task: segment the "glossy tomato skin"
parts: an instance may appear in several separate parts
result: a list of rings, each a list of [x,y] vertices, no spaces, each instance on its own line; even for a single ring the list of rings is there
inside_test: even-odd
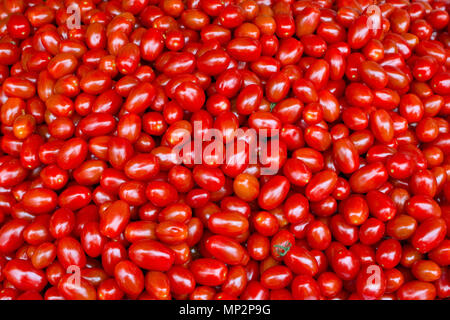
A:
[[[100,232],[105,236],[110,238],[114,238],[121,234],[125,229],[130,217],[130,210],[129,206],[125,201],[121,200],[117,200],[108,207],[103,216],[100,222]]]
[[[58,285],[58,290],[64,298],[72,300],[96,300],[96,290],[88,281],[81,277],[80,283],[78,285],[74,280],[72,274],[63,276]]]
[[[119,300],[124,297],[124,292],[119,288],[117,282],[113,279],[107,279],[102,282],[98,287],[97,292],[97,296],[98,300]]]
[[[425,253],[433,249],[439,245],[443,240],[447,231],[447,227],[443,219],[439,218],[429,218],[421,223],[418,227],[412,238],[412,244],[420,253]]]
[[[172,265],[174,261],[175,257],[173,251],[164,245],[156,241],[152,240],[143,240],[138,242],[131,245],[129,249],[129,253],[130,259],[142,268],[157,271],[167,271]]]
[[[381,242],[376,252],[376,260],[381,267],[388,269],[390,269],[396,266],[400,262],[401,258],[401,245],[399,241],[392,239],[388,239]]]
[[[249,222],[247,218],[242,214],[238,212],[232,211],[223,211],[221,212],[213,213],[209,218],[208,222],[208,226],[211,231],[217,234],[226,236],[235,237],[241,235],[247,231],[249,227]]]
[[[195,182],[201,187],[206,190],[213,192],[220,190],[224,186],[225,178],[223,172],[216,168],[209,168],[203,165],[194,167],[193,176]]]
[[[361,193],[365,193],[371,190],[376,189],[386,182],[388,177],[387,171],[385,167],[382,163],[377,162],[375,163],[366,165],[353,173],[349,181],[351,187],[354,192]]]
[[[350,139],[346,138],[343,138],[336,141],[333,145],[333,157],[336,163],[336,164],[343,173],[351,173],[357,170],[359,166],[359,157],[356,149]]]
[[[361,268],[356,281],[357,291],[360,296],[366,300],[374,300],[380,298],[384,293],[386,289],[386,278],[383,270],[380,266],[376,265],[366,265]]]
[[[358,231],[357,227],[347,223],[344,218],[340,215],[336,215],[331,218],[330,223],[330,228],[332,235],[342,243],[346,245],[351,245],[355,243],[358,239]]]
[[[450,148],[450,50],[448,6],[440,1],[389,1],[377,4],[379,22],[369,1],[237,1],[199,0],[47,1],[3,1],[0,28],[0,263],[1,299],[18,300],[292,300],[419,300],[448,299],[450,295],[449,259],[450,211],[449,156]],[[67,26],[73,16],[64,9],[73,5],[79,9],[81,28]]]
[[[321,297],[320,289],[316,281],[312,277],[305,275],[299,275],[295,277],[292,283],[292,293],[293,299],[300,300],[319,300]]]
[[[31,258],[31,261],[34,267],[38,269],[42,269],[48,266],[53,262],[56,257],[56,246],[51,243],[47,242],[38,246],[33,254]]]
[[[331,265],[336,274],[343,280],[351,280],[355,279],[359,272],[361,263],[357,257],[350,251],[343,248],[336,251],[331,258]]]
[[[399,300],[433,300],[436,295],[436,289],[434,285],[430,283],[419,281],[410,281],[402,286],[397,292],[397,296]]]
[[[264,287],[260,282],[256,281],[250,281],[247,286],[245,290],[242,294],[241,297],[242,300],[267,300],[269,297],[269,290]]]
[[[87,262],[85,253],[79,241],[72,237],[65,237],[60,239],[57,246],[57,256],[59,261],[63,267],[67,269],[71,266],[76,266],[83,269]]]
[[[261,276],[261,284],[267,288],[274,290],[283,288],[287,286],[291,282],[292,278],[292,273],[287,267],[281,266],[274,266],[264,271],[264,272]]]
[[[290,184],[286,177],[280,176],[275,176],[270,179],[268,183],[265,184],[261,190],[258,198],[258,202],[260,206],[264,209],[269,210],[275,208],[282,203],[286,196],[289,190]]]
[[[285,255],[283,260],[288,267],[296,274],[303,274],[312,276],[316,275],[318,271],[318,267],[317,262],[314,257],[310,252],[304,248],[298,246],[294,246],[294,247],[290,249],[286,255]]]
[[[132,261],[125,260],[118,263],[115,267],[114,275],[118,285],[120,289],[126,293],[131,296],[137,296],[143,291],[144,287],[144,277],[143,273]]]
[[[15,287],[23,291],[32,290],[39,292],[44,288],[47,283],[46,278],[42,270],[35,269],[29,261],[15,259],[8,262],[5,267],[3,271],[5,275],[6,279],[12,283]]]
[[[233,240],[223,236],[212,236],[207,239],[205,245],[208,252],[218,259],[230,265],[245,264],[249,261],[249,256],[241,245]]]
[[[87,145],[85,141],[79,138],[74,138],[65,142],[59,152],[57,158],[57,163],[60,168],[65,170],[77,168],[83,162],[87,155]]]
[[[307,199],[303,195],[299,194],[294,194],[287,198],[283,207],[285,212],[286,218],[289,222],[294,224],[300,222],[305,219],[309,210],[309,203]]]
[[[371,215],[378,219],[382,221],[387,221],[392,219],[396,215],[397,211],[393,202],[390,197],[384,194],[379,191],[371,190],[373,191],[368,192],[366,196],[367,203],[369,208]]]
[[[170,282],[171,290],[174,294],[188,294],[192,292],[195,288],[196,283],[193,275],[191,271],[185,268],[177,266],[173,266],[168,272],[167,274]]]
[[[214,286],[220,285],[225,282],[228,270],[224,263],[214,259],[206,258],[201,259],[197,259],[191,264],[190,269],[197,283],[199,283],[203,285]]]
[[[315,221],[308,225],[306,232],[308,233],[306,235],[308,244],[315,250],[323,250],[327,249],[331,242],[331,232],[329,227],[324,223],[320,221]]]
[[[305,192],[306,197],[311,201],[320,201],[322,200],[331,193],[336,185],[337,181],[337,177],[336,173],[330,170],[324,170],[324,171],[317,173],[311,180],[307,186]]]
[[[14,219],[3,225],[0,231],[0,247],[2,253],[9,253],[17,249],[21,246],[24,241],[24,237],[23,235],[25,228],[30,224],[26,221],[17,219]]]
[[[238,296],[242,293],[245,288],[247,284],[247,276],[245,268],[242,266],[235,266],[230,268],[226,280],[222,286],[222,290],[226,293],[232,296]]]
[[[96,257],[100,256],[107,241],[106,237],[103,236],[100,231],[99,223],[93,221],[86,224],[83,229],[80,236],[81,244],[84,250],[88,256],[92,257]]]
[[[440,245],[428,253],[431,259],[432,260],[442,266],[447,264],[448,260],[446,255],[446,251],[447,253],[449,249],[449,241],[447,240],[443,240]]]
[[[41,214],[50,212],[51,210],[55,208],[56,204],[57,196],[54,191],[44,188],[38,188],[30,190],[24,194],[22,201],[24,208],[31,213],[37,214]]]

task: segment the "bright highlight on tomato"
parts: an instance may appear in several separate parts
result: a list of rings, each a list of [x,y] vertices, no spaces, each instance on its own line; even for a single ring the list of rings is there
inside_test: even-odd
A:
[[[182,300],[243,299],[429,300],[450,298],[450,3],[436,0],[313,0],[6,0],[0,6],[0,299],[26,300],[99,299]]]

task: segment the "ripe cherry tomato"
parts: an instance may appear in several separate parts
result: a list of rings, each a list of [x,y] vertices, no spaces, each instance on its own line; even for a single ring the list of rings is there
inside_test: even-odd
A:
[[[410,1],[327,0],[311,1],[129,0],[43,1],[3,0],[0,13],[0,298],[14,300],[290,300],[294,299],[375,300],[449,299],[450,295],[450,70],[450,19],[448,1]]]

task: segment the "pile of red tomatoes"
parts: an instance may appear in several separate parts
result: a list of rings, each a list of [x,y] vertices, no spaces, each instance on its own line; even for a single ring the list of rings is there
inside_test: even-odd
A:
[[[276,300],[303,299],[449,299],[450,293],[450,2],[438,0],[2,0],[0,10],[0,299],[147,299],[206,300],[255,299]],[[194,135],[200,136],[200,151],[206,151],[213,143],[227,149],[227,154],[200,152],[200,162],[193,162],[194,155],[185,151],[180,162],[173,150],[182,143],[194,145]],[[252,130],[278,147],[236,137],[236,132]],[[236,139],[243,141],[245,148],[227,148]],[[212,129],[221,133],[222,139],[207,139]],[[252,153],[259,155],[256,162],[249,161]]]

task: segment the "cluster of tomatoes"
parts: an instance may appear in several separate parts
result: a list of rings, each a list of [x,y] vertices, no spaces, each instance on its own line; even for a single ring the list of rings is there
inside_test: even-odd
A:
[[[5,0],[0,2],[0,299],[445,299],[450,297],[450,3],[440,0],[107,0]],[[199,133],[202,151],[217,142],[226,149],[239,129],[270,133],[266,138],[277,143],[277,149],[243,139],[245,147],[230,150],[226,158],[219,153],[204,153],[199,164],[193,162],[193,154],[184,153],[181,162],[173,157],[175,146]],[[207,141],[207,133],[214,129],[221,133],[223,141]],[[253,151],[267,155],[253,164],[248,160]],[[262,169],[275,168],[269,175]]]

